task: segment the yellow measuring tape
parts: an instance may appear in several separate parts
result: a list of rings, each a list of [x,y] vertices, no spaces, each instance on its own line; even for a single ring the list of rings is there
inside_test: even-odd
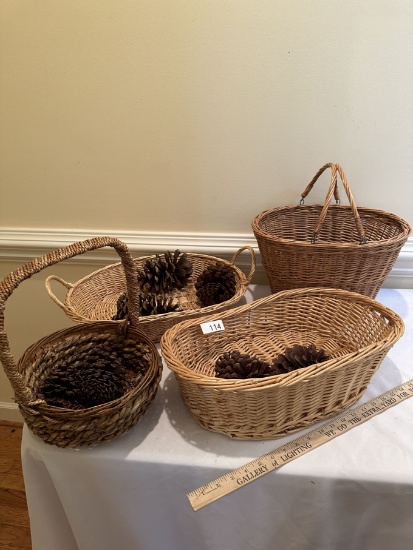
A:
[[[192,508],[196,511],[232,492],[322,445],[327,442],[361,424],[380,413],[407,399],[413,395],[413,379],[412,379],[359,406],[311,431],[227,474],[187,494]]]

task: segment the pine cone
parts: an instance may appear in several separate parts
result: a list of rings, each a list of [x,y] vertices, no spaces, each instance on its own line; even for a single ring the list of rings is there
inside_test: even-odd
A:
[[[120,398],[124,391],[124,370],[121,359],[115,354],[111,354],[109,357],[89,356],[86,362],[75,362],[68,365],[60,364],[53,368],[40,390],[46,402],[56,406],[65,406],[69,408],[83,408],[90,407]]]
[[[227,301],[235,295],[236,289],[236,281],[234,273],[231,267],[224,264],[217,263],[209,266],[199,275],[195,284],[197,298],[203,307],[221,303]]]
[[[192,265],[186,253],[182,253],[177,249],[173,254],[168,251],[163,255],[156,255],[156,257],[146,261],[143,266],[143,270],[138,276],[138,281],[141,285],[142,290],[146,293],[151,293],[163,294],[175,289],[182,289],[187,285],[192,272]]]
[[[145,344],[119,338],[109,344],[97,344],[91,342],[81,347],[74,346],[71,353],[63,354],[59,357],[39,388],[39,396],[52,406],[74,409],[83,409],[115,400],[134,387],[142,377],[149,367],[148,354],[148,348]]]
[[[79,403],[72,386],[70,374],[69,375],[63,371],[53,370],[39,388],[39,395],[50,405],[58,407],[73,409],[82,409],[85,407]]]
[[[149,295],[141,297],[140,312],[140,316],[147,316],[160,314],[178,311],[183,311],[179,303],[174,302],[173,298],[169,298],[165,296],[158,296],[154,294],[149,294]]]
[[[182,311],[180,304],[174,301],[173,298],[161,295],[158,296],[154,294],[140,294],[139,297],[140,301],[139,314],[141,316],[147,316],[178,311]],[[128,312],[128,298],[126,294],[122,294],[117,301],[117,313],[111,318],[114,320],[120,320],[125,319]]]
[[[128,313],[128,298],[127,293],[122,293],[118,298],[116,306],[117,310],[115,315],[112,318],[112,320],[121,320],[125,319]]]
[[[310,344],[309,346],[304,346],[297,344],[286,349],[283,354],[279,354],[277,358],[272,361],[272,365],[275,369],[277,374],[283,374],[297,369],[306,367],[329,360],[330,358],[323,349],[317,350],[314,344]]]
[[[117,364],[112,364],[109,369],[106,361],[102,360],[96,362],[86,368],[80,368],[75,370],[72,377],[72,382],[78,402],[86,407],[90,407],[112,401],[122,396],[124,392],[124,375],[125,371],[118,357]]]
[[[231,379],[264,378],[276,374],[275,369],[268,363],[248,354],[242,354],[238,349],[230,352],[225,353],[216,360],[215,367],[215,376],[220,378]]]

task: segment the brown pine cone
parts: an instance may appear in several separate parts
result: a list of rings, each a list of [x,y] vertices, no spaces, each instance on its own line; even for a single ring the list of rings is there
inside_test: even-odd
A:
[[[224,302],[232,298],[236,292],[236,281],[233,269],[228,265],[218,263],[208,266],[199,276],[195,284],[196,292],[197,297],[202,307],[206,307],[212,305]]]
[[[127,293],[124,293],[119,296],[117,301],[116,308],[117,309],[116,313],[113,317],[112,315],[112,320],[121,320],[125,319],[128,313],[128,298]]]
[[[225,353],[216,360],[215,367],[215,376],[220,378],[231,379],[261,378],[271,376],[275,374],[275,369],[268,363],[254,356],[247,354],[243,354],[237,350]]]
[[[281,374],[309,366],[329,360],[330,358],[323,349],[317,350],[314,344],[310,344],[309,346],[304,346],[297,344],[286,349],[283,354],[279,354],[277,358],[272,361],[272,365],[275,369],[277,374]]]
[[[175,289],[183,289],[188,283],[189,279],[192,274],[192,264],[187,254],[181,253],[178,249],[172,254],[169,250],[162,255],[158,255],[154,258],[149,259],[144,263],[142,271],[138,275],[138,280],[144,293],[150,293],[163,294]]]
[[[182,309],[179,303],[175,302],[173,298],[161,295],[151,294],[146,295],[141,293],[139,296],[140,303],[139,310],[139,316],[147,316],[173,312],[182,311]],[[128,298],[126,294],[122,294],[117,301],[117,312],[112,318],[112,320],[120,320],[125,319],[128,313]]]
[[[140,314],[142,316],[147,316],[180,311],[182,311],[180,304],[176,302],[172,298],[165,296],[158,296],[154,294],[147,295],[141,295]]]
[[[39,386],[38,392],[40,397],[53,406],[74,409],[82,409],[91,407],[117,399],[136,385],[145,373],[149,367],[148,353],[149,349],[146,344],[120,338],[107,343],[94,345],[93,342],[81,346],[72,353],[62,354],[57,357],[53,367]]]

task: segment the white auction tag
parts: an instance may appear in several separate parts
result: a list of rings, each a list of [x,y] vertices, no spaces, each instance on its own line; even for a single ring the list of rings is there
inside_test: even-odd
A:
[[[212,320],[214,321],[210,321],[203,323],[200,324],[201,329],[203,333],[203,334],[216,333],[214,332],[224,331],[225,329],[224,325],[222,321],[223,320]]]

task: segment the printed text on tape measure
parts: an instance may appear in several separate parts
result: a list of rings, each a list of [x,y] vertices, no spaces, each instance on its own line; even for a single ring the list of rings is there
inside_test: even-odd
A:
[[[231,472],[187,494],[190,504],[195,511],[215,501],[247,484],[316,448],[328,441],[367,421],[374,416],[403,401],[413,395],[413,379],[412,379],[355,408],[314,430]]]

